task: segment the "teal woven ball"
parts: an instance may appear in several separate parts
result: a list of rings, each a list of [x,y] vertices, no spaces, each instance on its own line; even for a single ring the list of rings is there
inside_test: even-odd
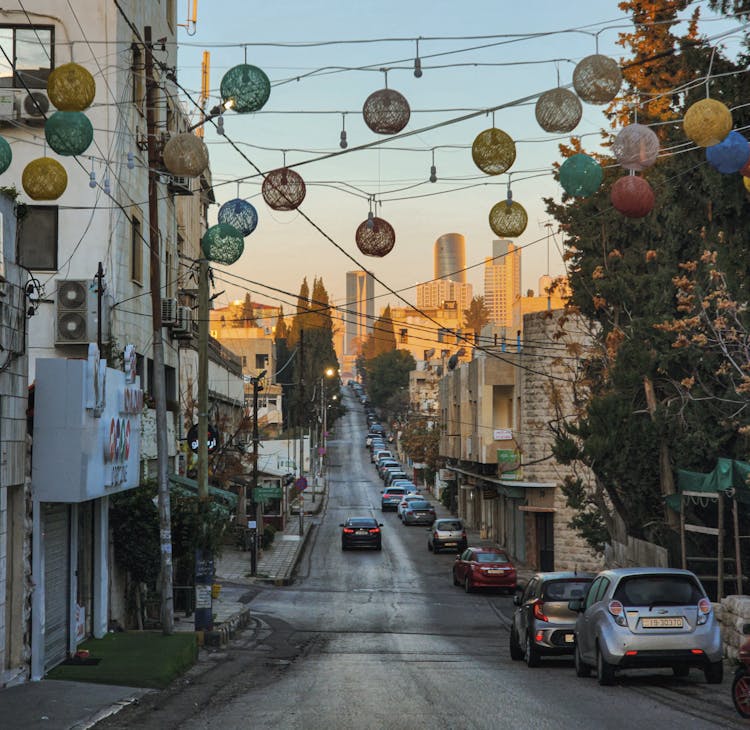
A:
[[[224,223],[220,223],[209,228],[201,239],[201,249],[208,260],[223,264],[231,264],[237,261],[243,252],[244,244],[242,233],[232,226]]]
[[[73,156],[83,154],[93,141],[93,127],[89,119],[82,111],[57,111],[48,117],[45,123],[45,136],[49,147],[61,156]]]
[[[257,111],[263,107],[269,98],[271,89],[270,82],[266,74],[258,67],[247,64],[241,64],[230,69],[223,77],[220,84],[220,92],[222,100],[227,108],[231,108],[238,113],[248,113]]]
[[[8,142],[2,137],[0,137],[0,175],[7,170],[12,160],[12,151]]]
[[[582,153],[577,153],[566,159],[559,169],[559,182],[568,195],[579,197],[586,197],[596,192],[602,183],[603,171],[600,165],[594,158]]]

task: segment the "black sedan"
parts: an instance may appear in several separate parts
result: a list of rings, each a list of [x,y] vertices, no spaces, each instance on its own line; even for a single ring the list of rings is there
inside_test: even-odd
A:
[[[372,517],[349,517],[346,522],[339,525],[342,527],[342,550],[346,550],[354,547],[369,547],[380,551],[382,547],[382,540],[381,531],[382,523],[378,523],[376,519]]]

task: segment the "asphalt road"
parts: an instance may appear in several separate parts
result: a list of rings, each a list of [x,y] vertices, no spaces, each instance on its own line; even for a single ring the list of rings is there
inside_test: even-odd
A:
[[[686,728],[747,727],[732,710],[728,677],[722,686],[708,686],[696,670],[685,680],[664,671],[630,672],[611,687],[600,687],[594,679],[576,679],[570,660],[551,660],[534,670],[509,659],[507,626],[513,609],[510,596],[465,593],[450,580],[451,554],[434,555],[427,550],[425,527],[403,527],[394,513],[381,514],[379,499],[380,482],[364,448],[365,423],[360,405],[346,395],[349,412],[328,443],[331,472],[327,502],[301,564],[296,581],[289,587],[258,587],[251,601],[252,611],[265,627],[258,638],[241,638],[226,652],[216,656],[179,690],[167,694],[147,713],[123,716],[108,727],[255,728],[409,728],[637,728]],[[383,522],[383,551],[340,551],[340,524],[349,515],[373,515]]]

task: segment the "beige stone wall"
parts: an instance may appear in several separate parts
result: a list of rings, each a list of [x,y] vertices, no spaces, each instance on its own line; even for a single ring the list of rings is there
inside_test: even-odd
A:
[[[563,310],[554,310],[524,316],[524,349],[519,361],[517,392],[520,396],[522,405],[517,440],[522,450],[524,467],[523,480],[527,482],[547,483],[556,485],[552,490],[530,489],[529,505],[533,507],[554,508],[554,545],[556,570],[595,570],[603,566],[603,556],[594,554],[590,547],[568,525],[575,512],[567,506],[565,498],[559,486],[572,469],[557,463],[550,455],[553,436],[548,424],[557,417],[556,403],[562,416],[573,414],[570,383],[577,363],[563,346],[570,342],[587,343],[587,335],[581,324],[568,320],[566,328],[569,335],[562,340],[553,339]],[[527,522],[527,534],[534,534],[533,512]],[[527,544],[527,559],[533,556],[534,545]]]

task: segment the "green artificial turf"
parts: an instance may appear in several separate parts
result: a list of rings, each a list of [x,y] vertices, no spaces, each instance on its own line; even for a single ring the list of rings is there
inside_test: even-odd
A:
[[[47,674],[47,678],[53,679],[161,689],[165,687],[176,677],[183,673],[195,663],[198,652],[196,635],[192,633],[178,633],[168,636],[152,631],[129,631],[109,634],[101,639],[90,639],[79,645],[78,650],[88,650],[91,658],[101,660],[97,665],[58,665]]]

